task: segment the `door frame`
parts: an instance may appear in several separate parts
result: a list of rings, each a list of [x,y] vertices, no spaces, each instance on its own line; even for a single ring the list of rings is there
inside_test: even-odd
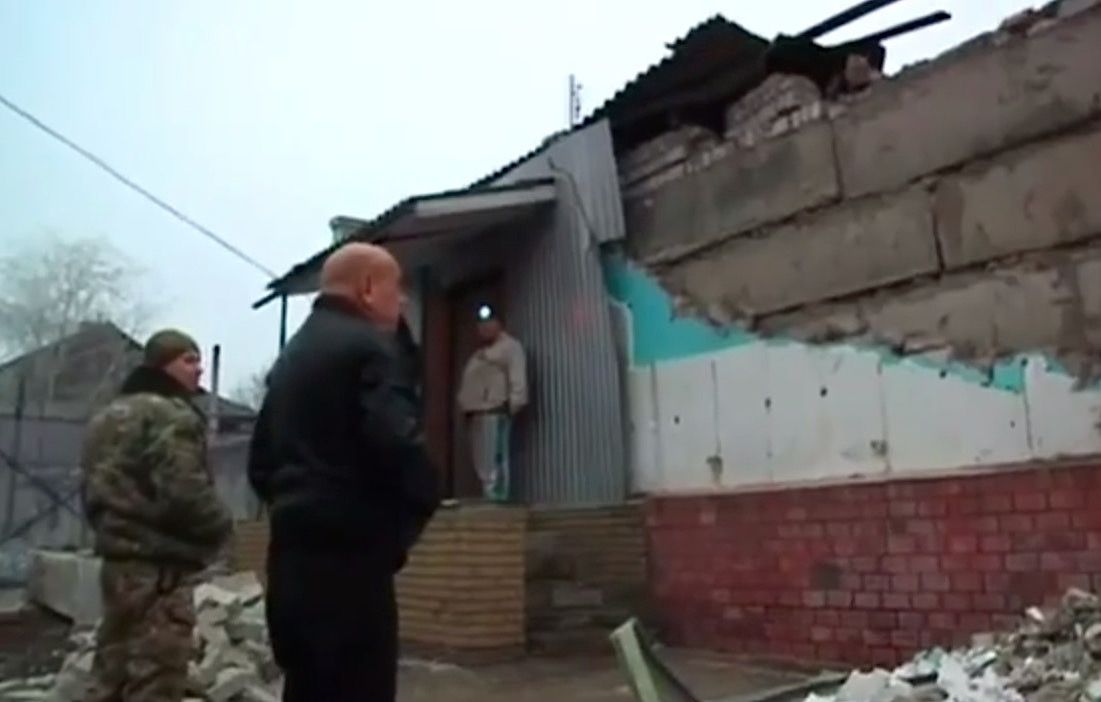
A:
[[[455,498],[457,493],[457,451],[463,450],[454,429],[457,419],[456,396],[465,360],[457,358],[458,320],[464,297],[481,288],[497,288],[497,293],[493,296],[500,298],[494,310],[502,321],[507,321],[503,301],[505,271],[499,268],[470,277],[449,286],[425,286],[423,314],[425,413],[425,430],[429,451],[438,469],[442,494],[447,498]]]

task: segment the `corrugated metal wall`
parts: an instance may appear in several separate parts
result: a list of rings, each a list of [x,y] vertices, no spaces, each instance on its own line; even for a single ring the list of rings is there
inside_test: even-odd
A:
[[[560,191],[554,212],[541,219],[547,230],[531,232],[529,245],[516,247],[505,275],[509,325],[528,351],[533,404],[517,429],[515,482],[520,496],[532,503],[585,504],[616,502],[625,498],[627,490],[620,373],[599,255],[599,244],[624,238],[623,214],[610,132],[606,120],[564,136],[543,152],[522,163],[492,184],[501,185],[525,179],[555,177]]]

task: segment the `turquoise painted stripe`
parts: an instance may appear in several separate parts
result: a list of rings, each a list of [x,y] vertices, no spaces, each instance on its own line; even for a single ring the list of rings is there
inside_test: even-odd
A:
[[[636,364],[646,364],[718,351],[759,341],[758,336],[740,329],[721,330],[698,319],[676,316],[671,297],[646,273],[618,255],[606,255],[603,260],[606,287],[612,298],[627,306],[632,311],[633,329],[632,357]]]
[[[603,259],[606,288],[611,297],[629,308],[632,314],[632,362],[637,365],[645,365],[715,352],[755,343],[808,345],[799,341],[777,337],[766,338],[739,328],[719,329],[698,319],[677,317],[671,298],[652,277],[619,254],[606,254]],[[943,376],[951,376],[973,384],[1018,394],[1025,390],[1024,356],[997,362],[989,373],[964,363],[953,361],[940,362],[920,356],[902,357],[883,345],[834,344],[821,347],[875,352],[886,365],[909,365],[924,368]],[[1060,365],[1048,362],[1049,369],[1066,372]]]

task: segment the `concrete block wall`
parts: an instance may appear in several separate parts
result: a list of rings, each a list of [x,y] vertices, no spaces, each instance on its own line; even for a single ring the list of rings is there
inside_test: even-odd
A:
[[[654,498],[648,506],[654,597],[664,638],[672,644],[776,657],[888,665],[902,661],[921,648],[967,642],[972,634],[1015,627],[1025,607],[1054,600],[1070,587],[1101,589],[1101,515],[1095,507],[1101,496],[1101,463],[1093,461],[1047,468],[944,475],[917,480],[810,487],[708,496]]]
[[[1098,187],[1091,169],[1101,147],[1101,61],[1096,47],[1101,39],[1101,9],[1056,24],[1039,35],[974,53],[879,84],[831,121],[818,122],[747,149],[723,145],[724,157],[648,192],[627,198],[630,252],[636,260],[652,266],[667,288],[689,300],[697,313],[719,312],[716,321],[747,320],[789,309],[875,291],[906,281],[918,285],[950,285],[952,273],[999,261],[1019,270],[1031,267],[1006,257],[1088,242],[1100,236]],[[767,246],[771,274],[746,279],[743,268],[760,265],[752,256]],[[848,244],[854,247],[825,260],[820,250]],[[914,212],[915,198],[925,198],[922,215]],[[988,102],[972,100],[975,94],[987,95]],[[776,300],[774,290],[792,291]],[[915,218],[926,220],[914,231]],[[716,272],[725,284],[715,285]]]
[[[681,128],[619,159],[628,230],[626,250],[606,255],[607,288],[627,317],[629,432],[633,488],[640,493],[716,490],[853,476],[890,476],[1101,453],[1101,186],[1093,172],[1101,156],[1101,5],[1064,11],[1020,34],[995,33],[838,102],[827,102],[779,76],[731,108],[725,138]]]
[[[835,104],[774,82],[730,112],[726,138],[685,137],[663,152],[658,141],[620,161],[629,240],[624,251],[606,251],[608,292],[624,311],[630,458],[634,490],[646,494],[652,603],[666,641],[677,645],[863,665],[896,663],[921,648],[962,642],[973,633],[1013,627],[1023,608],[1056,597],[1068,586],[1101,589],[1101,525],[1095,514],[1101,475],[1101,179],[1101,2],[1013,34],[996,33]]]
[[[632,616],[645,616],[647,595],[646,540],[641,502],[613,506],[577,509],[532,508],[528,523],[526,581],[527,603],[527,635],[530,650],[549,653],[576,653],[583,650],[608,652],[608,633]]]

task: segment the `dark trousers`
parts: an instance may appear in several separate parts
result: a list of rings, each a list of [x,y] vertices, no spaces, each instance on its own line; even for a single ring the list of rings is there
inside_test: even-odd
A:
[[[367,558],[361,553],[342,551],[322,551],[282,547],[273,541],[268,554],[267,617],[275,658],[285,675],[283,702],[395,702],[398,649],[397,617],[392,564]]]

